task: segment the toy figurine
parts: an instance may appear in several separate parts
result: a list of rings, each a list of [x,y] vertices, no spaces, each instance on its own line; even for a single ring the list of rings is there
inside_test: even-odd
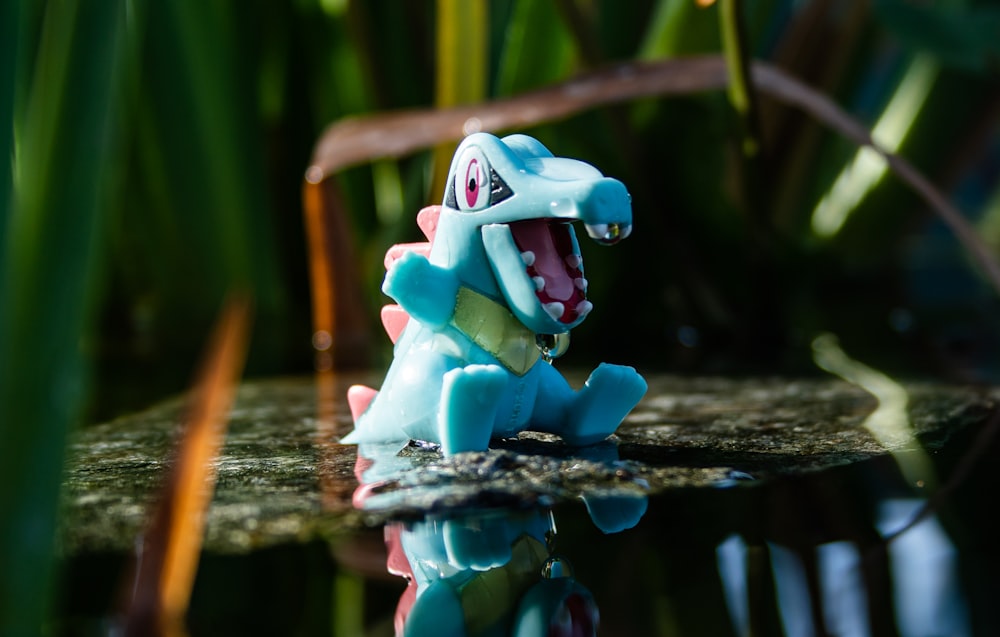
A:
[[[408,523],[394,522],[385,527],[388,572],[406,578],[407,586],[398,604],[395,619],[396,636],[419,637],[443,635],[458,637],[529,637],[545,635],[594,636],[600,623],[598,607],[590,591],[573,577],[572,567],[564,557],[553,554],[551,544],[556,534],[549,513],[541,509],[517,512],[481,512],[442,519],[428,519]]]
[[[391,442],[359,444],[355,472],[359,485],[352,496],[355,508],[377,514],[406,509],[405,521],[392,521],[385,526],[388,572],[404,577],[408,584],[400,598],[395,617],[396,636],[411,637],[446,635],[457,637],[481,637],[555,635],[596,635],[599,614],[596,601],[583,583],[574,578],[571,562],[557,551],[556,512],[546,504],[527,504],[531,497],[508,509],[498,505],[502,498],[488,498],[492,505],[478,505],[453,499],[456,485],[449,479],[436,484],[412,479],[428,469],[411,455],[401,455]],[[645,493],[596,486],[578,497],[585,503],[590,520],[605,535],[636,527],[648,508]],[[617,447],[611,441],[586,447],[573,454],[592,462],[612,464],[618,461]],[[413,515],[414,510],[423,510],[423,516]]]
[[[521,134],[500,138],[482,132],[468,136],[459,146],[451,164],[443,205],[423,209],[417,221],[431,243],[394,246],[386,256],[387,273],[382,290],[399,304],[383,309],[383,323],[395,342],[394,359],[380,391],[361,386],[351,387],[348,396],[356,426],[344,443],[416,439],[440,444],[444,455],[487,448],[491,437],[512,437],[527,429],[558,434],[570,445],[588,445],[607,438],[643,396],[648,386],[634,368],[601,363],[577,392],[548,362],[565,351],[569,333],[591,310],[579,247],[571,222],[582,221],[588,234],[601,244],[614,244],[631,232],[631,198],[622,183],[577,160],[554,157],[538,140]]]

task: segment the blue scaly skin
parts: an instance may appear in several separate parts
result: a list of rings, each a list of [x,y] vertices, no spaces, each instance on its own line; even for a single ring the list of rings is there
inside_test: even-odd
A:
[[[382,288],[412,317],[395,345],[394,359],[380,391],[357,420],[345,443],[415,439],[439,443],[445,455],[487,448],[491,437],[512,437],[526,429],[555,433],[572,445],[590,445],[609,436],[644,395],[647,383],[632,367],[601,363],[580,391],[574,391],[561,374],[545,361],[536,344],[538,335],[567,335],[590,311],[580,251],[571,222],[582,221],[589,235],[607,245],[627,236],[631,229],[631,198],[622,183],[577,160],[554,157],[538,140],[520,134],[499,139],[483,132],[467,136],[455,153],[429,257],[408,251],[391,265]]]

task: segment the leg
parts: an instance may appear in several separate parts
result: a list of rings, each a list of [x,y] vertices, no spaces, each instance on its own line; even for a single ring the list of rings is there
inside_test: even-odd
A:
[[[499,402],[507,383],[507,372],[497,365],[470,365],[463,368],[453,369],[445,374],[438,417],[438,434],[445,456],[464,451],[479,451],[487,449],[492,433]]]
[[[644,395],[647,389],[646,381],[631,367],[602,363],[593,372],[582,389],[577,392],[571,404],[565,430],[560,434],[569,443],[575,445],[588,445],[601,441],[613,433],[628,414]]]
[[[579,446],[591,445],[605,439],[614,432],[625,417],[644,395],[647,388],[646,382],[633,368],[602,363],[591,375],[582,389],[574,393],[565,379],[553,366],[539,363],[532,372],[539,375],[537,396],[532,413],[530,429],[558,434],[569,444]]]
[[[537,376],[537,391],[533,405],[528,429],[561,435],[566,428],[569,408],[574,398],[575,393],[561,373],[551,365],[539,362],[529,373]]]

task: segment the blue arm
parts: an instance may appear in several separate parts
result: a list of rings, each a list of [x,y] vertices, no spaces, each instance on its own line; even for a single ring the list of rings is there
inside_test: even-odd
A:
[[[459,283],[458,277],[453,271],[433,265],[422,255],[412,252],[407,252],[394,262],[388,271],[382,286],[382,291],[393,299],[414,319],[423,324],[433,328],[441,327],[449,321],[454,312]]]

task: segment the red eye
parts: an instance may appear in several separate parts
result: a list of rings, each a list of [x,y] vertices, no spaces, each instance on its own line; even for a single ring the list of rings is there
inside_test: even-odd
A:
[[[471,208],[475,206],[481,183],[481,176],[479,173],[479,161],[473,158],[468,165],[466,172],[466,185],[465,194],[467,206]]]
[[[483,209],[488,205],[490,189],[489,176],[489,166],[485,157],[478,147],[473,146],[466,149],[462,154],[456,166],[454,185],[458,208],[464,211],[474,211]]]

